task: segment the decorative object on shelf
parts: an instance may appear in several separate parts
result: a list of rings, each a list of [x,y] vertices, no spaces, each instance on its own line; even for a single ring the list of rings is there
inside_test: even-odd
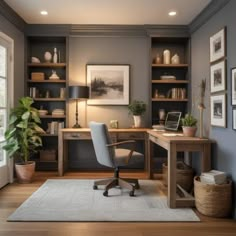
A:
[[[46,51],[44,55],[45,62],[50,63],[52,59],[52,54],[50,52]]]
[[[166,50],[163,51],[163,64],[170,64],[170,51],[166,49]]]
[[[199,122],[200,126],[199,133],[199,138],[203,138],[203,112],[205,108],[204,101],[206,86],[206,79],[205,79],[201,81],[200,86],[200,101],[198,105],[198,108],[200,112],[200,118]]]
[[[232,95],[232,99],[231,102],[232,100],[232,105],[236,105],[236,67],[234,68],[232,68],[231,71],[231,83],[232,93],[231,97]]]
[[[215,95],[211,96],[210,100],[211,114],[211,124],[212,126],[216,126],[225,128],[227,127],[226,122],[226,99],[225,94],[220,94],[222,95]]]
[[[45,94],[45,98],[50,98],[50,90],[46,90]]]
[[[158,89],[155,89],[154,94],[154,98],[158,98]]]
[[[155,60],[154,58],[154,63],[157,64],[161,64],[161,56],[158,54],[157,53]]]
[[[172,75],[161,75],[160,78],[162,80],[176,80],[176,77]]]
[[[32,153],[36,152],[38,147],[42,146],[42,141],[39,133],[45,133],[43,129],[38,125],[41,123],[39,115],[38,110],[32,106],[33,102],[34,102],[32,98],[28,97],[23,97],[19,99],[18,106],[11,110],[10,115],[10,121],[4,136],[5,136],[6,144],[2,148],[7,151],[9,158],[15,158],[15,168],[18,180],[21,183],[27,183],[31,182],[34,174],[35,168],[35,162],[29,161]]]
[[[118,120],[110,120],[110,128],[113,128],[118,129]]]
[[[60,98],[63,99],[65,98],[65,88],[60,88]]]
[[[59,79],[59,78],[55,70],[52,70],[52,75],[48,78],[51,80],[55,79]]]
[[[42,109],[43,110],[39,109],[41,110],[38,110],[40,116],[43,116],[48,114],[48,110],[46,110]]]
[[[35,57],[31,57],[31,62],[34,63],[40,63],[40,62],[39,58]]]
[[[165,109],[159,109],[159,122],[160,124],[164,124],[166,116],[166,114]]]
[[[54,48],[53,62],[54,63],[58,63],[58,57],[57,48]]]
[[[75,100],[76,100],[76,111],[75,115],[76,119],[76,123],[74,124],[73,128],[81,128],[80,124],[78,122],[78,101],[85,100],[87,100],[89,97],[89,87],[87,86],[69,86],[69,98]]]
[[[45,76],[43,72],[32,72],[31,75],[31,80],[44,80],[45,78]]]
[[[61,116],[65,114],[65,113],[64,109],[53,109],[52,111],[52,115],[55,116]]]
[[[210,89],[211,93],[218,92],[226,90],[226,73],[225,69],[226,67],[225,63],[226,64],[225,60],[224,60],[212,65],[211,64],[210,71],[210,81],[211,87]]]
[[[226,27],[225,27],[218,32],[212,36],[210,38],[210,61],[211,63],[216,61],[226,56]]]
[[[129,81],[130,65],[87,65],[87,83],[90,88],[90,98],[87,104],[90,105],[129,105]]]
[[[197,129],[196,125],[197,123],[197,119],[192,115],[188,113],[189,114],[186,114],[184,118],[181,119],[182,127],[183,131],[183,135],[189,137],[194,137],[196,133]]]
[[[174,54],[176,55],[172,56],[171,60],[171,64],[180,64],[180,59],[178,55],[179,54]]]
[[[142,114],[146,111],[146,104],[142,101],[135,100],[129,104],[128,107],[129,112],[133,115],[134,121],[134,128],[140,128],[142,125],[142,116],[141,118]]]
[[[39,151],[40,161],[45,162],[57,161],[56,160],[57,154],[57,150],[53,149],[51,150],[41,150]]]

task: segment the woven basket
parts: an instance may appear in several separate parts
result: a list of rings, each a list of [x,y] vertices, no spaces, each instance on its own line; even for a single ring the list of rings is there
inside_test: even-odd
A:
[[[196,176],[194,179],[194,185],[195,203],[197,210],[201,213],[207,216],[218,217],[226,217],[230,215],[232,204],[232,181],[228,181],[228,183],[219,185],[217,184],[209,184],[203,183],[201,182],[199,177]]]
[[[184,163],[185,162],[177,162],[177,168],[176,173],[177,171],[176,178],[176,183],[178,184],[188,192],[192,191],[193,183],[194,172],[192,168]],[[166,186],[168,186],[168,168],[165,162],[162,166],[163,168],[163,184]]]

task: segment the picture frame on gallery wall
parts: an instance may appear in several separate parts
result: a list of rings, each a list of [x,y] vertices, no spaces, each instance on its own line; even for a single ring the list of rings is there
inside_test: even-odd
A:
[[[216,61],[225,57],[226,57],[226,27],[225,27],[219,31],[215,34],[210,37],[210,63],[216,62]]]
[[[231,69],[231,99],[232,105],[236,105],[236,67],[235,67]]]
[[[226,96],[225,94],[221,94],[219,95],[212,95],[210,99],[211,109],[211,125],[214,126],[226,128],[227,127],[226,120]]]
[[[227,61],[223,60],[217,63],[210,66],[210,91],[211,93],[220,92],[226,90],[226,62]]]
[[[86,68],[87,84],[90,89],[90,98],[87,102],[88,105],[129,105],[129,97],[130,69],[130,65],[119,65],[121,64],[115,65],[108,64],[106,65],[87,65]]]
[[[233,107],[232,114],[232,126],[233,130],[236,130],[236,107]]]

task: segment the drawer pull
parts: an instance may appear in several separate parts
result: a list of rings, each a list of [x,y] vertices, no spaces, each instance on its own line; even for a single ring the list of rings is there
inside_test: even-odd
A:
[[[71,137],[75,138],[79,138],[81,136],[78,134],[71,134]]]

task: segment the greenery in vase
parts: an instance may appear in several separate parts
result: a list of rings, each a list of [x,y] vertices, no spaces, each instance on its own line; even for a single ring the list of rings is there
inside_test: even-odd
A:
[[[146,104],[142,101],[135,100],[129,104],[128,107],[129,112],[135,116],[142,115],[146,110]]]
[[[14,108],[10,111],[9,119],[9,123],[6,131],[4,135],[6,140],[6,145],[3,146],[3,149],[7,151],[9,158],[13,157],[19,159],[24,165],[28,162],[32,153],[35,152],[38,147],[42,146],[42,141],[39,133],[44,133],[44,130],[38,125],[41,123],[38,111],[36,108],[32,107],[33,102],[34,102],[32,98],[28,97],[22,97],[19,101],[18,106]]]
[[[191,127],[192,127],[196,126],[197,122],[197,119],[190,114],[188,114],[190,113],[186,114],[184,118],[181,119],[182,126]]]

